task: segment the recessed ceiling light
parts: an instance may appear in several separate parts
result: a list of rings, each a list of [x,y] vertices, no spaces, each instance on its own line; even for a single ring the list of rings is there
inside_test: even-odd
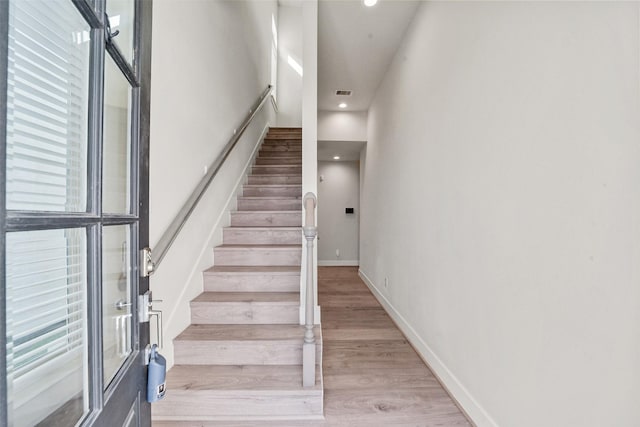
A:
[[[338,106],[343,109],[347,107],[347,104],[343,102],[344,103],[340,103]]]
[[[333,157],[334,160],[339,160],[340,158],[340,156],[336,156],[338,155],[334,156]]]
[[[374,6],[377,2],[377,0],[364,0],[364,5],[368,7]]]

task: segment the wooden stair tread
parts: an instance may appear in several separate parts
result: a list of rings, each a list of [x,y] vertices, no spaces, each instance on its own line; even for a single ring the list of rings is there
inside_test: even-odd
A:
[[[274,303],[290,303],[298,306],[300,300],[299,292],[204,292],[191,301],[194,303]]]
[[[262,200],[260,201],[269,200],[302,200],[302,196],[270,196],[266,195],[268,196],[238,196],[237,200]]]
[[[302,340],[305,328],[300,325],[273,325],[269,324],[259,325],[209,325],[197,324],[188,326],[175,340],[178,341],[295,341]]]
[[[280,135],[276,136],[272,135],[273,136],[267,136],[264,140],[262,147],[269,146],[274,146],[278,145],[289,146],[302,147],[302,143],[301,138],[294,135]]]
[[[252,177],[263,177],[267,178],[282,177],[286,177],[290,178],[295,177],[300,177],[300,175],[298,174],[251,174]],[[300,184],[288,184],[291,185],[302,185]],[[284,185],[289,185],[287,184],[281,184]]]
[[[299,164],[295,165],[288,164],[284,164],[282,165],[254,165],[253,168],[256,169],[272,169],[285,168],[289,168],[293,169],[296,168],[300,168],[303,166]]]
[[[321,389],[320,382],[318,379],[316,386],[309,388],[302,388],[302,371],[299,365],[175,365],[167,372],[167,382],[173,390],[248,390],[308,391]]]
[[[238,213],[254,215],[255,214],[289,214],[296,213],[301,214],[302,210],[285,210],[287,211],[279,210],[275,211],[271,210],[254,210],[252,211],[232,211],[232,213]]]
[[[275,275],[279,274],[284,275],[291,275],[300,274],[300,267],[294,266],[213,266],[203,272],[206,274],[214,274],[218,273],[231,274],[235,273],[240,274],[254,274],[259,275],[266,274]]]
[[[231,230],[236,230],[259,231],[300,231],[302,227],[279,226],[268,227],[262,226],[251,227],[249,226],[229,226],[224,229]]]
[[[302,244],[223,244],[215,247],[215,249],[227,248],[232,249],[279,249],[284,250],[300,248],[302,247]]]
[[[246,188],[258,187],[279,188],[283,187],[286,188],[291,188],[300,187],[301,189],[302,185],[300,184],[244,184],[245,189]],[[273,176],[284,176],[282,175],[278,175],[274,174]]]

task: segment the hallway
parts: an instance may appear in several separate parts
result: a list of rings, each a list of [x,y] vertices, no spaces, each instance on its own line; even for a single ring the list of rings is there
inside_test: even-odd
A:
[[[365,285],[358,276],[357,267],[319,267],[318,278],[318,297],[322,312],[324,348],[325,425],[336,426],[469,426],[468,422]]]

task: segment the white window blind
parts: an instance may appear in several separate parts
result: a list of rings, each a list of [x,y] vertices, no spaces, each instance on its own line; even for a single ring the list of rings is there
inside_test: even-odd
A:
[[[89,29],[77,11],[73,11],[69,0],[11,0],[10,7],[9,53],[7,108],[7,208],[15,210],[62,211],[86,211],[86,172],[89,51]]]
[[[88,77],[89,71],[89,27],[69,0],[10,0],[8,87],[7,104],[7,208],[13,210],[58,211],[86,211]],[[86,316],[86,231],[82,229],[8,233],[7,238],[7,270],[9,373],[16,379],[72,351],[77,351],[82,356]]]
[[[7,233],[7,275],[8,279],[7,296],[8,301],[7,320],[11,359],[8,367],[11,374],[16,379],[56,358],[83,346],[86,318],[85,314],[86,260],[86,233],[84,229],[65,229]]]

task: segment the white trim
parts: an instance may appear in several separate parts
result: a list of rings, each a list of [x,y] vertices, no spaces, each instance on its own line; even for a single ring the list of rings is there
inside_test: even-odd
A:
[[[318,266],[359,266],[359,260],[318,260]]]
[[[359,269],[359,276],[371,291],[412,345],[419,355],[467,416],[476,426],[485,427],[498,427],[498,425],[481,405],[475,399],[468,390],[449,369],[392,304],[379,290],[362,270],[363,269]]]
[[[270,123],[267,122],[254,148],[252,153],[243,170],[236,182],[233,190],[226,201],[224,206],[209,233],[195,263],[185,283],[190,283],[196,274],[202,274],[202,270],[199,270],[199,266],[204,256],[209,256],[211,252],[211,247],[210,243],[215,233],[219,231],[223,219],[227,219],[232,205],[236,200],[242,186],[245,182],[248,171],[253,164],[259,148],[270,127]],[[167,317],[167,319],[163,326],[163,330],[167,330],[173,318],[178,310],[190,309],[189,305],[190,301],[183,301],[186,293],[189,289],[189,286],[183,286],[182,290],[177,299],[179,301],[174,307]],[[162,337],[165,343],[174,339],[176,337]]]

